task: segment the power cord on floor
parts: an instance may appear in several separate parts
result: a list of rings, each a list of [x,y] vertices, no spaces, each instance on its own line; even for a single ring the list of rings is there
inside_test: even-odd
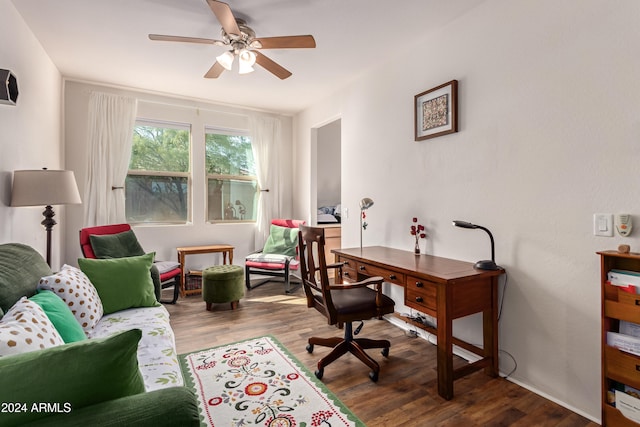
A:
[[[503,353],[509,356],[513,362],[514,366],[512,370],[508,373],[501,378],[508,379],[517,369],[518,365],[516,360],[514,356],[505,350],[499,350],[500,353]]]

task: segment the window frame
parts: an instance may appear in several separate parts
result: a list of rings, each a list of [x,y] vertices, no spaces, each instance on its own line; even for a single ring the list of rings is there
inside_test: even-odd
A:
[[[140,221],[130,220],[125,209],[125,218],[128,223],[134,225],[185,225],[192,222],[193,181],[192,177],[193,153],[193,126],[191,123],[177,122],[158,119],[136,118],[134,128],[140,126],[145,126],[178,130],[183,130],[188,132],[188,172],[166,171],[160,171],[144,169],[128,169],[127,174],[127,178],[130,176],[155,176],[162,177],[183,178],[187,178],[187,198],[186,205],[187,211],[185,220],[172,221],[166,220]],[[125,181],[125,196],[126,194],[126,179]]]
[[[209,181],[213,179],[236,181],[255,182],[255,196],[256,204],[261,191],[257,176],[257,171],[254,171],[256,175],[241,175],[219,174],[213,174],[207,173],[206,157],[207,139],[207,134],[218,135],[236,136],[249,138],[252,149],[252,160],[255,166],[256,161],[253,157],[253,146],[249,130],[225,128],[214,126],[205,126],[204,133],[204,143],[205,185],[206,192],[205,209],[205,222],[212,224],[230,224],[253,223],[257,223],[257,211],[255,219],[247,219],[229,220],[223,219],[217,220],[209,218],[209,208],[210,204],[209,191]]]

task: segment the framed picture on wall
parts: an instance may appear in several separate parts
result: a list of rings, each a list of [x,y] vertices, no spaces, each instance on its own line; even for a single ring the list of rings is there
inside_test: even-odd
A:
[[[419,141],[451,133],[457,132],[457,80],[453,80],[419,94],[415,96],[414,116],[415,134],[415,141]]]

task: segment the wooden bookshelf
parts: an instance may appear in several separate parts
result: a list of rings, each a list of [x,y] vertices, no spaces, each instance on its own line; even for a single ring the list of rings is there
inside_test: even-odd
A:
[[[640,273],[640,254],[625,254],[614,251],[602,251],[598,253],[601,259],[601,303],[602,323],[601,340],[602,362],[602,395],[601,399],[602,411],[602,426],[626,426],[640,427],[640,424],[624,416],[620,410],[616,408],[613,399],[614,390],[624,391],[624,385],[640,390],[640,356],[622,351],[612,346],[607,343],[607,332],[619,332],[620,321],[626,321],[640,324],[640,294],[633,294],[626,292],[619,287],[608,283],[608,274],[611,269],[629,270]]]

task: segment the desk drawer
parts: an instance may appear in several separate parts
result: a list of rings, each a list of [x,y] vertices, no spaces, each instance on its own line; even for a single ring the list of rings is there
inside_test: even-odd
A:
[[[382,277],[384,281],[396,284],[404,287],[405,276],[404,274],[382,268],[369,265],[365,264],[358,264],[357,269],[358,273],[369,277],[378,276]]]
[[[343,281],[348,282],[356,282],[358,281],[357,277],[357,273],[355,268],[351,268],[343,265],[342,269]]]
[[[342,273],[343,277],[342,278],[344,282],[357,282],[357,269],[356,271],[357,266],[355,261],[348,259],[342,257],[336,256],[336,262],[340,262],[344,263],[342,267]]]
[[[405,304],[418,310],[430,309],[435,311],[437,306],[436,303],[437,285],[424,279],[411,276],[407,276],[405,294]]]

